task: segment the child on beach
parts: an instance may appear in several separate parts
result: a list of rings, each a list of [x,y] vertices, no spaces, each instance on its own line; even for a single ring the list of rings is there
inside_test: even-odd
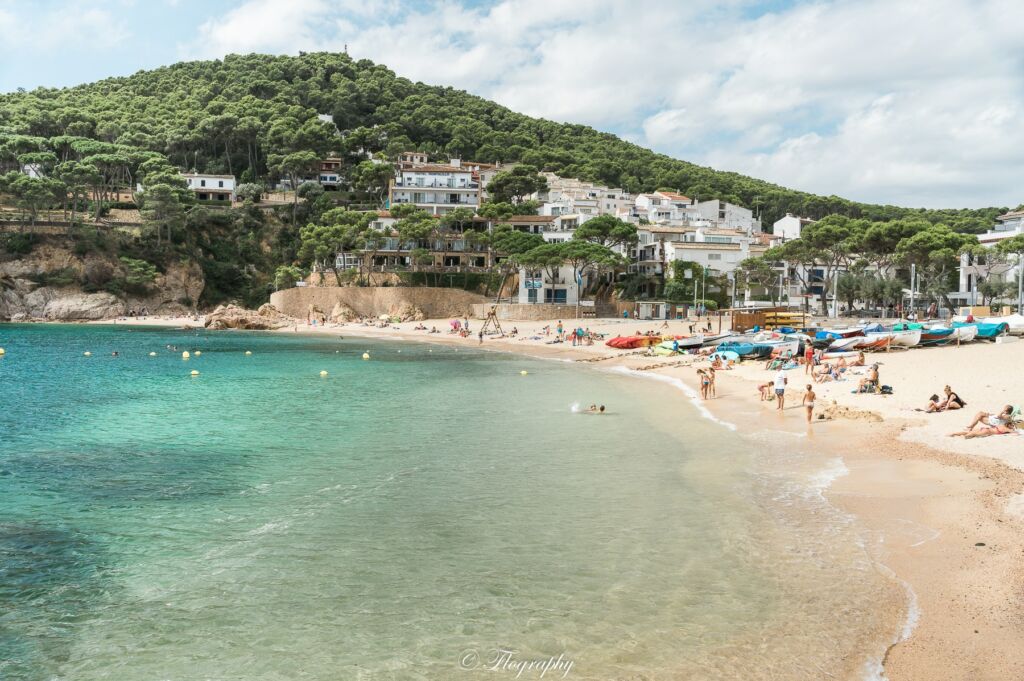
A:
[[[760,394],[760,401],[771,401],[772,397],[771,391],[772,387],[772,382],[768,382],[757,386]]]

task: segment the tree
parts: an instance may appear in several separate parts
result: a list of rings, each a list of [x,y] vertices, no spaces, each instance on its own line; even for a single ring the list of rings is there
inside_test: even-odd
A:
[[[300,230],[301,245],[299,251],[299,256],[315,268],[329,269],[334,273],[337,286],[342,286],[341,275],[336,265],[337,256],[341,256],[343,260],[348,252],[356,250],[362,246],[364,233],[375,216],[370,213],[334,209],[326,212],[322,217],[323,224],[308,224]]]
[[[274,277],[274,285],[276,290],[280,290],[294,287],[297,282],[303,279],[303,273],[300,268],[292,265],[281,265],[276,269]]]
[[[738,287],[742,281],[742,286],[748,290],[754,287],[765,289],[769,296],[773,305],[777,304],[777,289],[776,284],[779,277],[777,271],[764,256],[744,259],[739,265],[735,273]]]
[[[638,236],[636,226],[610,215],[601,215],[583,222],[575,231],[573,238],[587,240],[608,247],[615,247],[628,248],[637,244]]]
[[[1024,235],[1015,235],[1017,236],[1002,240],[995,246],[996,250],[1006,256],[1014,256],[1018,272],[1018,313],[1024,313],[1024,292],[1021,288],[1020,278],[1024,275]]]
[[[388,163],[375,163],[371,161],[363,161],[353,168],[350,173],[350,182],[353,189],[371,196],[379,207],[383,206],[389,189],[390,183],[395,176],[394,167]]]
[[[297,190],[301,179],[307,175],[313,173],[319,163],[319,155],[312,151],[299,151],[294,153],[282,154],[271,154],[268,159],[271,170],[288,179],[291,188]],[[296,218],[299,195],[296,190],[293,196],[292,220],[294,224]]]
[[[144,220],[154,228],[157,236],[157,243],[161,244],[161,236],[165,229],[168,245],[171,241],[173,229],[182,225],[184,214],[184,208],[174,187],[162,183],[149,186],[140,195],[140,211]]]
[[[66,188],[62,182],[51,178],[33,178],[16,171],[12,171],[5,175],[0,177],[0,191],[5,191],[14,197],[17,206],[23,210],[30,228],[34,229],[40,211],[50,207],[66,193]]]
[[[515,204],[522,202],[527,196],[547,189],[547,181],[543,176],[539,175],[535,167],[528,165],[518,165],[509,170],[497,173],[486,187],[486,193],[490,196],[492,201],[499,203],[504,202]]]
[[[922,284],[922,289],[934,300],[941,301],[952,313],[955,309],[947,294],[952,287],[951,278],[960,262],[959,255],[964,248],[977,243],[976,236],[956,233],[944,224],[938,224],[929,227],[900,242],[896,250],[898,261],[906,265],[915,265]]]
[[[260,203],[265,188],[260,184],[256,183],[241,183],[236,189],[236,196],[243,201],[250,201],[254,203]]]

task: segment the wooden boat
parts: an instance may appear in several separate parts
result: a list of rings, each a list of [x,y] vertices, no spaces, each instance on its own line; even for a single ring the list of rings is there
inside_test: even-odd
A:
[[[815,339],[824,339],[828,338],[833,339],[846,338],[865,335],[863,327],[851,327],[849,328],[824,328],[819,330],[815,335]]]
[[[953,329],[949,327],[932,327],[930,328],[921,330],[921,345],[939,345],[947,343],[954,339],[953,334]]]
[[[725,332],[714,335],[707,335],[703,336],[703,340],[702,347],[715,347],[722,342],[734,335],[730,332]]]
[[[968,326],[973,326],[977,328],[976,338],[990,340],[1009,333],[1009,325],[1005,322],[996,323],[982,322],[953,322],[953,329],[959,329]]]
[[[866,337],[869,339],[882,337],[891,338],[891,346],[912,347],[918,345],[921,340],[921,330],[916,329],[896,331],[898,330],[877,333],[873,332],[866,333]]]
[[[887,349],[893,342],[893,333],[879,333],[866,336],[861,344],[857,346],[857,351],[878,351]]]

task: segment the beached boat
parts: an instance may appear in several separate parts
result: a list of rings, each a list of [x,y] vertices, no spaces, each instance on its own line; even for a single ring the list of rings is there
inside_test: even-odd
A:
[[[865,336],[864,327],[850,327],[848,328],[824,328],[817,331],[815,338],[819,340],[847,338],[857,336]]]
[[[849,359],[858,357],[860,355],[860,351],[826,351],[820,356],[823,360],[844,358]]]
[[[947,343],[954,340],[953,329],[949,327],[938,327],[938,326],[921,330],[921,345],[939,345]]]
[[[737,361],[741,358],[736,352],[719,350],[709,355],[709,359],[713,361],[716,359],[720,359],[724,362],[733,361]]]
[[[859,351],[877,351],[884,350],[890,347],[893,343],[894,333],[873,333],[865,336],[862,343],[855,348]]]
[[[714,335],[707,335],[703,336],[703,340],[702,347],[716,347],[717,345],[733,336],[732,332],[725,332]]]
[[[838,352],[855,350],[870,342],[868,338],[863,336],[853,336],[833,339],[826,349],[831,352]]]
[[[921,340],[921,329],[909,329],[907,330],[899,330],[887,331],[878,333],[874,332],[870,332],[866,334],[867,339],[880,338],[891,338],[890,342],[892,346],[907,347],[913,347],[919,344]]]
[[[954,324],[953,327],[953,339],[957,342],[962,343],[974,341],[977,337],[979,333],[979,329],[977,325],[966,325],[958,326]]]
[[[1007,332],[1011,335],[1024,335],[1024,315],[1018,313],[1010,315],[998,317],[987,317],[980,320],[985,323],[1005,323],[1007,326]]]
[[[616,337],[606,341],[606,346],[618,349],[634,349],[656,345],[663,340],[661,336],[628,336],[626,337]]]
[[[1009,325],[1005,322],[998,323],[980,322],[953,322],[953,329],[959,329],[968,326],[974,326],[977,330],[976,338],[981,339],[985,339],[990,340],[1008,333],[1009,329]]]

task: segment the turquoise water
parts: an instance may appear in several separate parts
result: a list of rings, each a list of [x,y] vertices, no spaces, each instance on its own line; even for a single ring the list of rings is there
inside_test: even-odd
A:
[[[464,348],[292,336],[97,327],[0,325],[0,496],[0,679],[447,679],[516,678],[517,662],[563,656],[543,678],[576,678],[809,678],[862,666],[884,643],[886,624],[872,613],[882,582],[861,547],[855,526],[824,503],[810,485],[816,472],[795,447],[750,441],[698,415],[673,386],[569,366]],[[573,413],[572,406],[594,402],[610,406],[604,417]],[[183,349],[202,354],[181,360]],[[518,678],[541,677],[531,668]]]

